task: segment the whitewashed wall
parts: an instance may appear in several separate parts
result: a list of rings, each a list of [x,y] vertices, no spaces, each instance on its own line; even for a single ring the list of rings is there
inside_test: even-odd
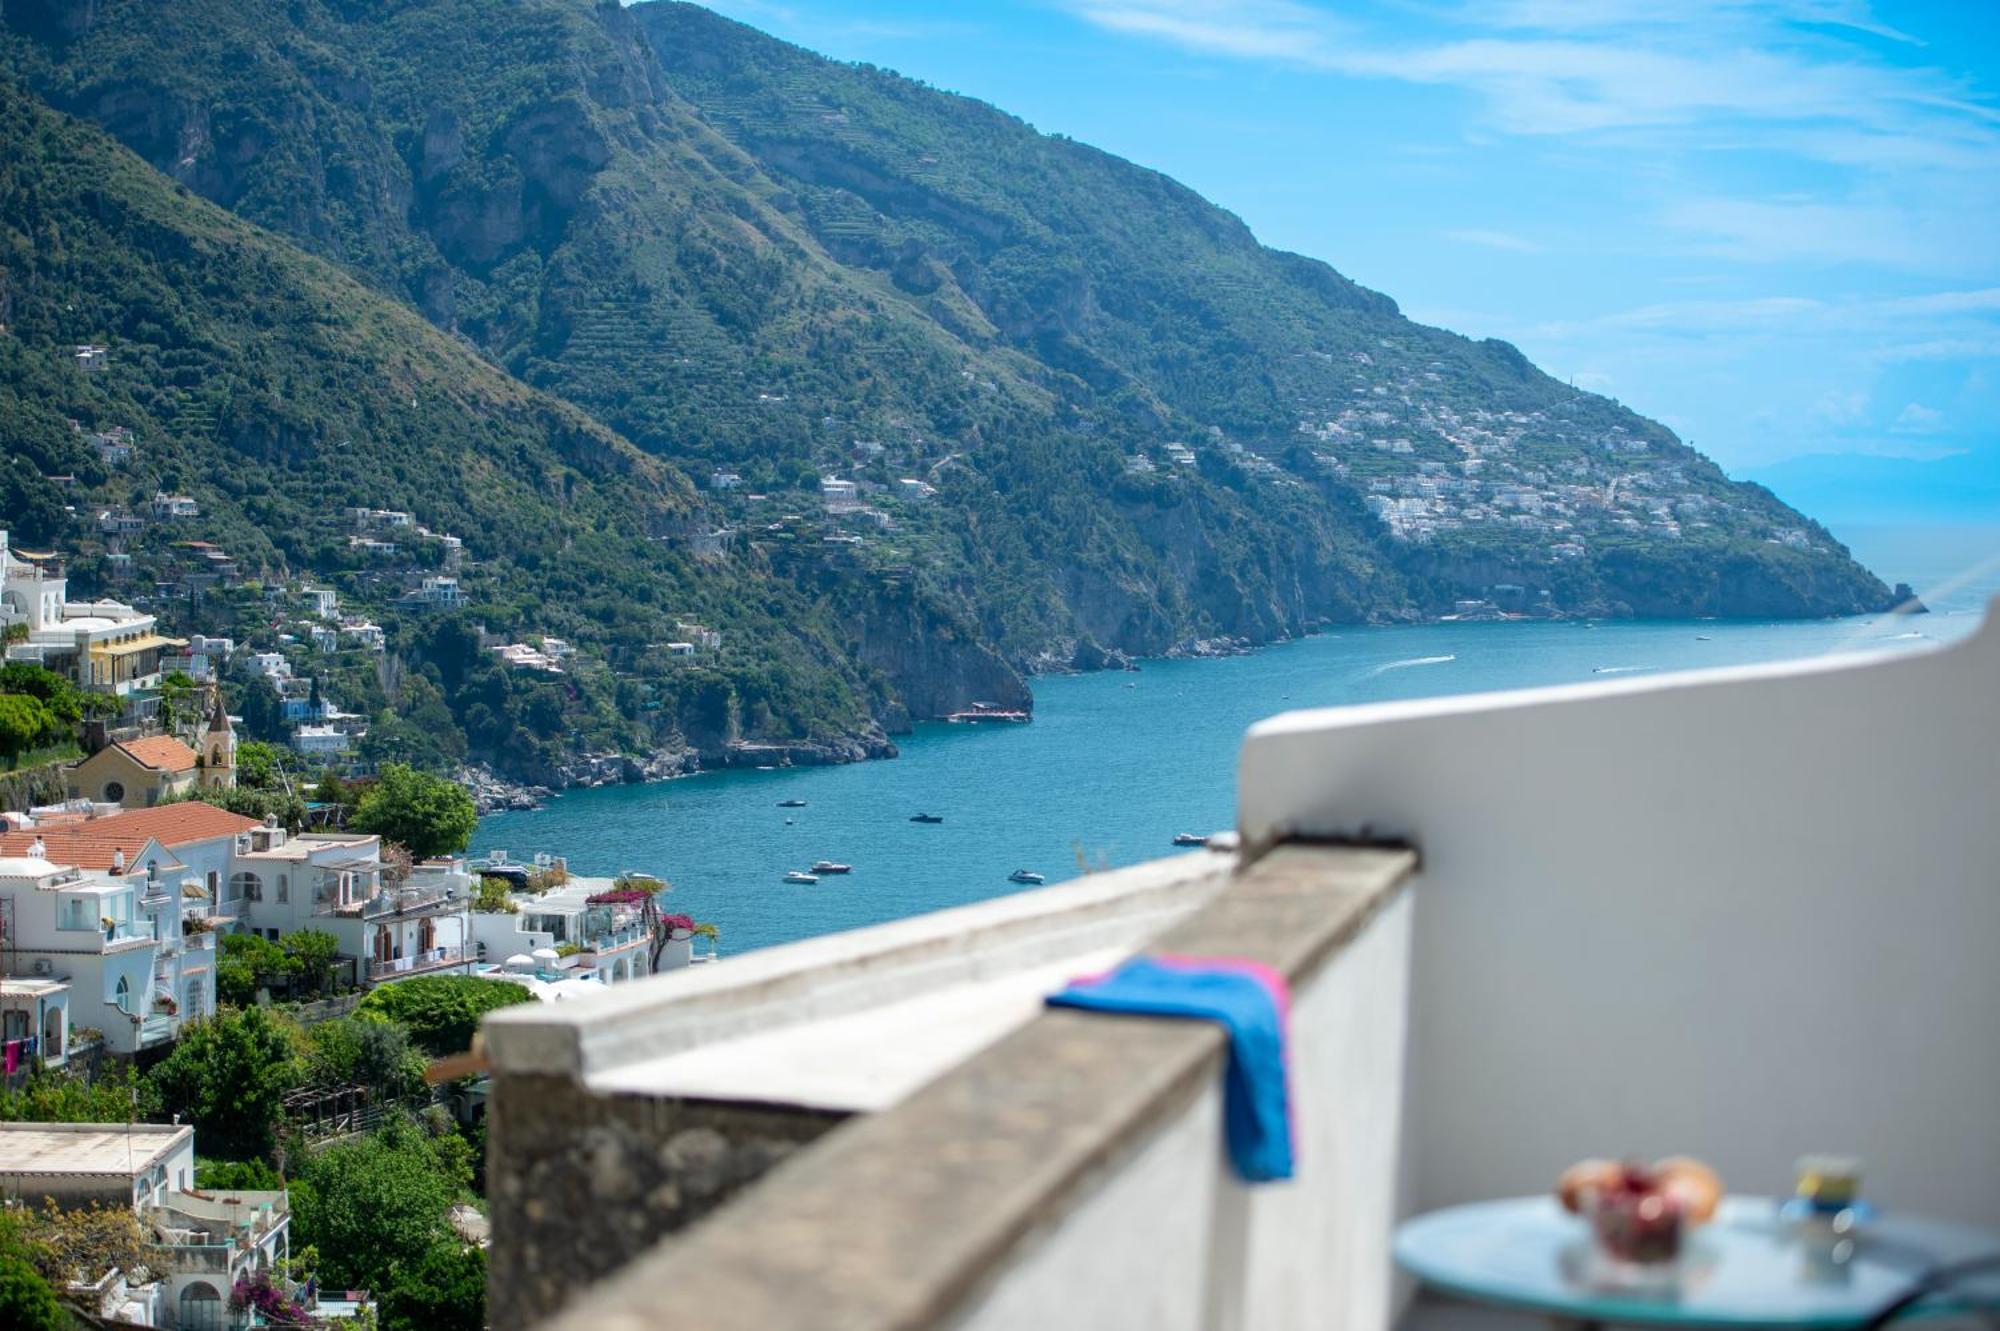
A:
[[[1392,1301],[1389,1244],[1396,1215],[1412,901],[1404,892],[1294,997],[1292,1045],[1299,1174],[1289,1182],[1247,1186],[1236,1179],[1223,1148],[1219,1081],[1155,1136],[1080,1204],[1035,1241],[957,1325],[965,1331],[1097,1331],[1118,1326],[1172,1331],[1375,1331],[1389,1324]]]
[[[1242,760],[1241,827],[1251,844],[1283,834],[1407,836],[1420,847],[1408,1146],[1416,1207],[1545,1189],[1562,1166],[1586,1154],[1695,1152],[1715,1163],[1738,1192],[1784,1191],[1799,1152],[1857,1152],[1869,1161],[1869,1193],[1887,1205],[1997,1226],[2000,1219],[2000,625],[1992,614],[1978,637],[1938,652],[1721,671],[1644,681],[1285,715],[1253,730]]]

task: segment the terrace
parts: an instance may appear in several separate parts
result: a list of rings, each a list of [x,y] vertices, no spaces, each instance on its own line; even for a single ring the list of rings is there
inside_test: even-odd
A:
[[[1252,730],[1239,769],[1239,853],[1205,852],[622,985],[594,998],[501,1011],[485,1023],[492,1066],[490,1317],[499,1331],[650,1328],[1358,1328],[1504,1324],[1421,1297],[1392,1269],[1390,1241],[1401,1219],[1458,1202],[1546,1192],[1559,1171],[1581,1156],[1696,1154],[1742,1196],[1786,1192],[1795,1155],[1829,1149],[1867,1158],[1870,1194],[1889,1209],[2000,1229],[2000,1145],[1989,1110],[2000,1098],[1994,864],[2000,861],[2000,621],[1952,648],[1287,715]],[[1273,1186],[1240,1183],[1221,1148],[1223,1037],[1209,1025],[1044,1009],[1043,994],[1138,951],[1258,960],[1288,977],[1299,1177]]]

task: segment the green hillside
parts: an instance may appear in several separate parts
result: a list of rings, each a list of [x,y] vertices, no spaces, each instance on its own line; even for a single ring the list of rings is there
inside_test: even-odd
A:
[[[1662,426],[1540,374],[1513,348],[1423,327],[1318,261],[1262,248],[1241,222],[1167,178],[890,73],[828,61],[690,5],[552,0],[403,0],[399,3],[7,0],[0,13],[0,65],[56,107],[102,126],[167,177],[337,265],[451,336],[426,344],[475,352],[515,382],[574,408],[578,439],[623,439],[669,466],[647,470],[620,447],[617,485],[568,462],[592,487],[591,540],[631,552],[616,581],[573,581],[537,608],[549,562],[487,550],[502,627],[615,640],[603,659],[629,674],[659,627],[605,623],[660,610],[747,625],[726,638],[747,671],[769,664],[810,704],[739,687],[729,729],[815,737],[1024,695],[1016,671],[1294,636],[1327,622],[1481,613],[1815,615],[1877,608],[1889,594],[1822,529],[1755,486],[1736,485]],[[251,438],[360,440],[402,458],[408,409],[353,419],[351,401],[278,393],[188,408],[230,444],[179,484],[291,491],[289,446],[238,446]],[[472,539],[465,508],[390,469],[368,472],[370,502]],[[54,521],[34,478],[51,464],[8,480],[0,515]],[[326,567],[325,546],[273,551],[294,573]],[[478,436],[461,436],[455,468],[497,465]],[[680,542],[719,529],[732,534],[697,565]],[[854,497],[823,505],[819,477],[854,481]],[[131,394],[166,391],[120,356]]]
[[[343,707],[396,708],[418,756],[456,756],[464,748],[532,772],[580,744],[643,751],[692,735],[696,741],[826,739],[867,732],[877,688],[844,661],[832,615],[790,585],[754,570],[702,566],[685,552],[695,508],[687,480],[572,408],[511,380],[409,310],[179,188],[95,131],[61,118],[0,83],[0,438],[5,457],[3,512],[18,543],[85,551],[71,563],[72,581],[147,603],[198,554],[196,539],[222,549],[242,571],[242,586],[210,588],[196,604],[171,589],[159,607],[176,624],[276,645],[268,626],[285,610],[263,592],[301,574],[339,588],[348,605],[374,609],[395,632],[391,655],[343,651],[325,659]],[[568,677],[539,679],[499,670],[470,635],[474,620],[502,632],[567,636],[586,653]],[[443,534],[463,540],[470,608],[458,615],[394,608],[406,585],[439,558]],[[350,506],[409,509],[435,536],[402,536],[403,553],[385,565],[351,546]],[[133,562],[122,574],[108,559],[99,513],[145,513],[159,491],[198,496],[200,518],[148,526],[118,543]],[[696,667],[670,665],[655,649],[683,615],[721,629],[729,649]],[[137,456],[128,467],[106,467],[84,433],[114,426],[131,429]],[[85,373],[73,359],[80,342],[109,348],[107,368]]]

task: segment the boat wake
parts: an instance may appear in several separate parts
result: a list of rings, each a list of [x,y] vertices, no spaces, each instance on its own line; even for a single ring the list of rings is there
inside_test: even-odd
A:
[[[1656,668],[1648,665],[1640,665],[1636,666],[1602,666],[1594,668],[1592,674],[1616,674],[1648,671]]]
[[[1895,641],[1927,638],[1928,635],[1918,631],[1911,631],[1903,633],[1888,635],[1878,635],[1878,640],[1885,641]]]
[[[1368,672],[1368,677],[1374,677],[1393,670],[1452,662],[1457,658],[1453,654],[1405,659],[1380,665]]]

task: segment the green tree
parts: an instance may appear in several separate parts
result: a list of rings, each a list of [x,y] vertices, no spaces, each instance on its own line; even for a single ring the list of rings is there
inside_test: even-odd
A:
[[[308,1063],[313,1081],[328,1087],[364,1085],[388,1097],[403,1097],[422,1089],[426,1058],[412,1047],[407,1030],[399,1024],[380,1020],[342,1018],[319,1023],[309,1033]]]
[[[31,696],[15,694],[0,694],[0,755],[8,759],[11,766],[23,754],[40,743],[53,732],[58,724],[56,717],[46,704]]]
[[[321,1255],[320,1276],[331,1287],[386,1289],[392,1284],[395,1265],[457,1240],[449,1224],[449,1209],[466,1195],[470,1185],[469,1152],[457,1136],[434,1137],[412,1118],[397,1116],[366,1138],[340,1142],[304,1158],[290,1181],[294,1247],[313,1246]]]
[[[125,1072],[109,1068],[92,1080],[67,1070],[35,1072],[18,1091],[0,1093],[0,1122],[123,1123],[147,1118],[151,1107],[151,1086]]]
[[[396,1262],[391,1283],[380,1299],[384,1331],[480,1331],[485,1322],[485,1254],[477,1247],[446,1242],[434,1245],[413,1259]]]
[[[285,1181],[269,1164],[258,1160],[242,1161],[197,1159],[195,1185],[202,1190],[224,1191],[235,1190],[269,1191],[285,1188]]]
[[[50,1285],[19,1250],[0,1248],[0,1325],[15,1331],[67,1331],[70,1322]]]
[[[238,787],[263,791],[280,789],[284,759],[283,751],[269,743],[257,740],[245,740],[236,747],[236,776]]]
[[[18,694],[30,696],[44,703],[60,721],[73,724],[83,717],[83,696],[67,677],[30,662],[9,662],[0,667],[0,694]]]
[[[244,1009],[254,1003],[257,988],[289,977],[290,967],[286,951],[277,943],[253,933],[229,933],[220,938],[217,965],[217,991],[220,1002]]]
[[[300,983],[315,993],[324,993],[340,946],[337,936],[325,930],[305,929],[286,935],[283,941],[283,949],[289,961],[289,968]]]
[[[477,976],[419,976],[376,988],[368,994],[356,1011],[356,1017],[392,1022],[405,1027],[413,1044],[435,1058],[468,1050],[482,1015],[498,1008],[534,1000],[532,994],[522,985]]]
[[[518,914],[518,908],[509,895],[514,885],[508,879],[492,875],[481,875],[473,896],[471,907],[475,912],[494,914]]]
[[[178,1113],[193,1125],[204,1148],[220,1157],[242,1159],[268,1157],[281,1122],[283,1096],[299,1084],[301,1068],[292,1031],[259,1007],[236,1012],[227,1011],[187,1027],[173,1053],[149,1074],[164,1111]]]
[[[163,730],[170,735],[180,734],[191,738],[193,730],[201,715],[200,687],[194,679],[183,671],[176,670],[165,674],[160,681],[158,697],[158,717]]]
[[[376,834],[405,848],[419,860],[457,853],[468,845],[477,823],[477,810],[469,793],[455,782],[415,770],[399,763],[385,766],[373,787],[362,797],[349,824],[354,830]]]

